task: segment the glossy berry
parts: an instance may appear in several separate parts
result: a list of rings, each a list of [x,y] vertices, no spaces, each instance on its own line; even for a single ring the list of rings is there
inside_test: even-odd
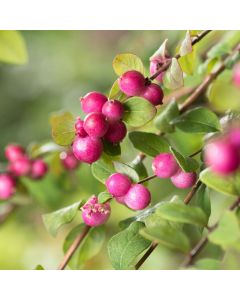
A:
[[[145,86],[145,79],[143,75],[140,72],[132,70],[133,71],[128,71],[123,74],[119,79],[119,86],[120,90],[128,96],[135,96],[140,95]]]
[[[120,204],[126,205],[125,204],[125,196],[121,196],[123,197],[115,197],[115,200]]]
[[[240,149],[240,128],[234,127],[235,128],[231,128],[228,134],[228,139],[231,144],[237,147],[239,147],[239,151]]]
[[[240,63],[239,63],[237,64],[236,64],[233,70],[233,82],[236,87],[240,88]]]
[[[114,122],[119,121],[122,117],[124,112],[124,108],[122,104],[122,103],[117,100],[111,100],[106,102],[105,102],[104,106],[103,104],[102,112],[105,116],[109,122]]]
[[[152,168],[155,175],[161,178],[169,178],[175,174],[178,171],[179,167],[173,155],[169,153],[162,153],[155,157],[152,163]]]
[[[213,141],[206,145],[204,153],[204,158],[206,165],[212,169],[215,172],[221,175],[226,175],[231,173],[237,170],[238,167],[240,162],[239,155],[238,151],[235,146],[231,144],[228,140],[224,139],[221,139]]]
[[[9,166],[9,170],[13,175],[17,177],[20,176],[26,176],[30,174],[32,163],[30,159],[28,157],[24,156],[15,161],[11,162]]]
[[[98,203],[98,199],[96,196],[92,196],[86,203],[82,208],[82,216],[84,223],[88,225],[89,226],[94,227],[99,226],[103,224],[107,221],[109,217],[111,212],[111,208],[109,203]]]
[[[112,194],[113,197],[121,197],[125,195],[127,193],[131,186],[131,181],[128,176],[125,175],[120,173],[113,173],[106,181],[106,186],[109,193]]]
[[[102,112],[102,108],[104,104],[107,100],[107,97],[104,95],[98,92],[94,92],[96,91],[86,94],[83,98],[80,99],[82,109],[86,114],[94,112]]]
[[[11,144],[10,144],[6,147],[5,151],[5,155],[7,159],[11,162],[15,161],[21,157],[24,156],[25,152],[24,148],[19,145]]]
[[[151,75],[155,74],[160,67],[161,67],[162,63],[161,58],[160,60],[158,59],[154,59],[150,61],[150,75]],[[154,79],[160,82],[161,83],[162,83],[164,74],[164,72],[161,73]]]
[[[75,169],[79,166],[79,162],[71,151],[67,152],[63,152],[60,154],[60,158],[63,165],[66,170],[71,170]]]
[[[134,210],[141,210],[147,207],[149,204],[151,200],[151,195],[149,191],[144,185],[140,184],[133,184],[130,188],[128,192],[124,197],[125,204],[130,208]]]
[[[84,124],[83,119],[82,121],[80,117],[77,117],[77,119],[75,125],[76,135],[80,136],[78,137],[83,137],[87,136],[87,134],[85,130],[84,131],[83,122]]]
[[[43,160],[39,159],[32,161],[31,172],[31,178],[36,179],[40,179],[40,178],[44,177],[48,170],[48,166]]]
[[[0,174],[0,200],[6,200],[10,198],[14,193],[15,192],[15,188],[16,184],[14,179],[10,175],[6,174]]]
[[[73,141],[72,149],[75,156],[78,160],[85,162],[90,164],[96,161],[100,158],[102,153],[103,147],[102,143],[100,139],[92,138],[88,136],[83,138],[80,137],[76,138],[74,142]]]
[[[84,129],[90,137],[99,138],[104,136],[108,129],[109,124],[108,123],[106,120],[105,116],[101,113],[90,113],[85,117],[83,126],[84,128]]]
[[[171,179],[172,183],[178,188],[183,189],[189,188],[193,186],[196,182],[197,178],[197,174],[194,172],[185,172],[180,169],[179,170],[173,177],[172,175]]]
[[[125,123],[121,121],[119,121],[115,123],[110,123],[109,126],[108,130],[105,135],[104,138],[108,141],[114,144],[117,143],[121,142],[125,137],[127,133],[127,129]]]
[[[162,104],[163,100],[163,92],[160,86],[154,83],[149,84],[151,85],[146,86],[142,93],[139,95],[144,98],[154,105],[155,106]]]

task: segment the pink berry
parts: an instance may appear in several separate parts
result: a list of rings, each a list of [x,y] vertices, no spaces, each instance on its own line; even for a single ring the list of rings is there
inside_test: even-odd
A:
[[[151,103],[156,106],[162,104],[163,100],[163,92],[160,86],[154,83],[149,84],[151,85],[146,86],[144,90],[143,91],[140,96],[146,99]]]
[[[113,195],[113,197],[119,197],[123,196],[127,193],[131,186],[131,181],[128,176],[125,175],[120,173],[113,173],[106,181],[106,186],[109,193]]]
[[[125,204],[125,196],[121,196],[123,197],[115,197],[115,200],[120,204],[126,205]]]
[[[86,203],[82,208],[82,216],[83,220],[87,225],[92,227],[99,226],[103,224],[107,221],[109,217],[111,212],[111,208],[109,203],[98,203],[98,199],[96,196],[92,196]]]
[[[230,143],[235,146],[238,147],[239,147],[239,151],[240,149],[240,128],[234,127],[233,129],[232,127],[228,134],[228,138]]]
[[[75,169],[79,166],[79,162],[71,151],[67,152],[63,151],[65,152],[61,152],[60,157],[61,161],[63,165],[66,170],[71,170]]]
[[[6,174],[0,174],[0,200],[4,200],[8,199],[14,194],[16,185],[15,180],[10,175]]]
[[[85,162],[90,164],[98,160],[101,156],[103,150],[103,146],[101,140],[87,136],[87,137],[82,138],[80,137],[76,138],[74,142],[73,141],[72,149],[75,156],[78,160]]]
[[[162,64],[159,60],[155,59],[154,59],[150,61],[150,75],[152,75],[156,73],[161,66]],[[161,73],[154,79],[160,82],[161,83],[162,83],[164,74],[164,72]]]
[[[104,95],[98,92],[94,92],[96,91],[86,94],[83,98],[80,99],[82,109],[85,113],[98,112],[102,112],[102,108],[104,104],[107,100],[107,97]]]
[[[133,71],[128,71],[123,74],[119,79],[119,84],[120,90],[126,94],[128,96],[135,96],[140,95],[145,86],[145,79],[143,75],[140,72],[132,70]]]
[[[130,188],[128,192],[124,197],[125,204],[130,208],[134,210],[141,210],[147,207],[149,204],[151,200],[151,195],[149,191],[144,185],[140,184],[133,184]]]
[[[240,63],[239,63],[237,64],[236,64],[233,70],[233,81],[236,87],[240,88]]]
[[[10,163],[9,167],[9,171],[15,176],[25,176],[29,175],[29,174],[31,170],[32,163],[30,159],[28,157],[24,156],[17,160]]]
[[[155,175],[161,178],[169,178],[175,174],[178,171],[179,167],[173,155],[169,153],[162,153],[155,157],[152,163],[152,168]]]
[[[124,112],[124,108],[122,104],[122,103],[117,100],[112,100],[108,101],[103,105],[102,112],[105,116],[109,122],[114,122],[119,121],[122,117]]]
[[[75,125],[76,134],[81,137],[83,137],[87,136],[87,134],[85,130],[84,131],[83,122],[84,124],[83,119],[82,121],[80,117],[77,117],[77,119]]]
[[[226,175],[236,171],[239,165],[240,161],[238,150],[226,139],[221,139],[213,141],[206,145],[204,158],[206,165],[212,169],[213,171],[222,175]]]
[[[108,141],[114,144],[117,143],[121,142],[125,137],[127,133],[127,130],[125,125],[124,122],[120,121],[119,121],[115,123],[110,123],[109,126],[108,130],[105,135],[104,138]]]
[[[108,123],[106,120],[105,116],[101,113],[90,113],[85,117],[83,126],[84,128],[84,129],[90,137],[99,138],[104,136],[108,129],[109,124]]]
[[[18,159],[23,156],[24,156],[25,152],[24,148],[19,145],[11,144],[10,144],[6,147],[5,151],[5,155],[7,159],[11,162],[12,162]]]
[[[173,177],[172,175],[171,179],[172,183],[178,188],[183,189],[189,188],[193,186],[196,182],[197,178],[197,174],[194,172],[185,172],[180,169],[179,170]]]
[[[31,178],[35,179],[39,179],[43,177],[47,173],[48,169],[48,165],[42,160],[41,159],[37,159],[32,162],[31,173]]]

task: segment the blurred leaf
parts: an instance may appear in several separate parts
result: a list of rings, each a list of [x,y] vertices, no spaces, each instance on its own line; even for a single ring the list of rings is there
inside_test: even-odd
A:
[[[181,154],[171,147],[170,146],[170,151],[171,151],[180,167],[181,167],[183,171],[188,172],[196,171],[199,167],[199,166],[198,162],[194,159],[190,157],[185,157]]]
[[[210,74],[216,65],[219,61],[217,58],[209,58],[205,60],[205,62],[200,65],[198,69],[199,73],[204,74]]]
[[[121,101],[121,102],[125,100],[126,99],[126,95],[120,90],[118,83],[118,78],[113,84],[109,93],[108,99],[113,99]]]
[[[190,34],[189,30],[188,32],[187,30],[186,35],[184,39],[181,44],[180,49],[180,55],[183,56],[184,56],[192,52],[192,42]]]
[[[221,269],[224,270],[239,270],[240,268],[240,254],[239,250],[238,250],[234,248],[228,247],[230,248],[226,249],[223,260],[222,259]]]
[[[221,262],[218,260],[211,258],[203,258],[199,260],[193,265],[199,270],[220,270],[221,268]]]
[[[8,30],[0,30],[0,61],[5,62],[3,63],[19,64],[23,64],[27,63],[28,59],[27,51],[24,40],[21,35],[18,31]]]
[[[113,198],[111,194],[106,191],[102,192],[98,195],[98,202],[100,203],[104,203],[109,200]]]
[[[139,97],[131,97],[125,102],[124,103],[124,113],[123,120],[129,125],[135,127],[140,127],[144,125],[154,118],[156,114],[156,108],[148,101],[143,98]]]
[[[137,257],[140,254],[147,248],[149,247],[151,243],[140,235],[139,232],[140,229],[144,228],[144,224],[140,222],[134,222],[126,229],[120,232],[111,238],[108,243],[108,251],[110,260],[114,268],[120,270],[128,269],[132,267],[134,261]]]
[[[57,144],[62,146],[66,146],[70,145],[73,141],[75,136],[75,130],[74,126],[75,122],[74,116],[69,112],[63,112],[61,113],[53,114],[50,121],[52,128],[52,135],[54,140]]]
[[[172,90],[182,87],[184,82],[183,81],[183,73],[178,61],[176,58],[172,58],[172,61],[170,66],[165,73],[164,77],[163,78],[163,83],[165,87]]]
[[[137,172],[131,167],[128,165],[124,163],[114,161],[114,164],[113,162],[116,172],[124,174],[128,176],[133,182],[137,182],[139,181],[139,177]]]
[[[194,48],[193,51],[190,53],[186,55],[179,58],[179,60],[178,60],[182,70],[185,73],[191,75],[193,74],[197,64],[196,51]]]
[[[131,70],[135,70],[138,71],[143,74],[144,72],[144,67],[142,62],[140,58],[133,54],[129,53],[122,53],[124,54],[119,54],[114,58],[113,63],[113,68],[116,74],[120,76],[124,73]]]
[[[199,188],[196,194],[196,203],[205,213],[209,218],[211,214],[211,206],[210,199],[209,190],[206,186],[202,184]]]
[[[36,158],[40,156],[46,155],[46,154],[54,152],[63,151],[65,148],[58,145],[52,142],[46,142],[44,143],[32,143],[28,146],[27,151],[28,155],[32,158]]]
[[[104,184],[105,184],[106,179],[112,174],[115,172],[114,166],[113,165],[111,161],[105,158],[101,158],[101,159],[91,165],[91,168],[93,176],[98,180]]]
[[[43,266],[39,265],[37,265],[34,270],[44,270]]]
[[[51,213],[45,214],[42,216],[43,220],[43,222],[47,230],[52,236],[56,236],[57,233],[61,226],[69,223],[73,220],[76,215],[81,203],[81,201],[80,201],[71,205],[58,210]]]
[[[168,104],[167,104],[156,118],[155,117],[154,123],[157,128],[163,132],[171,132],[174,130],[174,126],[171,124],[171,121],[179,115],[179,111],[177,103],[175,100],[173,100]]]
[[[137,173],[139,177],[140,180],[145,178],[148,177],[148,173],[146,168],[141,159],[138,156],[131,162],[127,164],[134,169]],[[146,183],[148,183],[147,181]]]
[[[159,154],[165,152],[169,152],[169,146],[167,142],[164,138],[152,133],[134,131],[129,133],[129,138],[135,148],[148,155],[154,157]]]
[[[105,140],[103,140],[103,149],[106,154],[110,156],[120,156],[121,154],[121,148],[120,144],[113,144]]]
[[[150,58],[150,60],[152,60],[157,57],[166,57],[167,53],[167,49],[168,39],[165,39],[158,49]]]

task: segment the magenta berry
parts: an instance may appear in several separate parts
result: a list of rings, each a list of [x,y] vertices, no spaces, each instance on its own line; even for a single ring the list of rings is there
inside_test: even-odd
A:
[[[48,170],[48,165],[41,159],[37,159],[32,162],[31,173],[31,178],[36,179],[40,179],[40,178],[44,177]]]
[[[234,127],[233,128],[232,127],[228,133],[228,137],[229,141],[230,142],[232,146],[233,145],[237,147],[239,147],[239,151],[240,149],[240,128]]]
[[[119,79],[119,84],[120,90],[126,94],[128,96],[135,96],[140,95],[145,86],[145,79],[143,75],[140,72],[132,70],[133,71],[128,71],[123,74]]]
[[[162,64],[161,60],[157,59],[154,59],[150,61],[150,75],[154,75],[158,70],[161,66]],[[164,74],[164,72],[161,73],[154,79],[160,82],[161,83],[162,83]]]
[[[10,175],[6,174],[0,174],[0,200],[6,200],[8,199],[14,194],[16,185],[15,180]]]
[[[71,170],[75,169],[79,166],[79,162],[71,151],[67,152],[61,152],[60,157],[61,161],[63,165],[66,170]]]
[[[180,169],[179,170],[173,177],[172,175],[171,179],[172,183],[178,188],[183,189],[189,188],[193,186],[196,182],[197,178],[197,174],[194,172],[185,172]]]
[[[124,108],[122,104],[122,103],[117,100],[111,100],[106,102],[105,102],[104,106],[103,104],[102,112],[105,116],[109,122],[114,122],[119,121],[122,117],[124,112]]]
[[[87,134],[85,130],[84,131],[83,122],[84,124],[83,119],[82,121],[80,117],[77,117],[77,119],[75,125],[76,135],[80,136],[78,137],[83,137],[87,136]]]
[[[140,184],[133,184],[130,188],[128,192],[124,197],[125,204],[130,208],[134,210],[141,210],[147,207],[149,204],[151,200],[151,195],[149,191],[144,185]]]
[[[108,130],[105,135],[104,138],[108,141],[114,144],[117,143],[121,142],[125,137],[127,133],[126,125],[121,121],[119,121],[115,123],[110,123],[109,126]]]
[[[80,137],[76,138],[74,142],[73,141],[72,149],[75,157],[79,160],[90,164],[98,160],[101,156],[103,150],[103,146],[101,140],[87,136],[87,137],[82,138]]]
[[[25,152],[24,148],[19,145],[11,144],[10,144],[6,147],[5,151],[5,155],[7,159],[11,162],[15,161],[23,156],[24,156]]]
[[[125,175],[120,173],[113,173],[106,181],[106,186],[109,193],[113,195],[111,196],[117,197],[121,197],[125,195],[127,193],[131,186],[131,181],[128,176]]]
[[[9,167],[9,171],[15,176],[26,176],[30,174],[32,163],[30,159],[28,157],[24,156],[17,160],[10,163]]]
[[[123,197],[115,197],[115,200],[120,204],[126,205],[125,204],[125,196],[121,196]]]
[[[146,86],[142,93],[139,95],[144,98],[154,105],[156,106],[162,104],[163,100],[163,92],[160,86],[154,83],[149,84],[151,85]]]
[[[104,136],[108,129],[108,123],[106,120],[105,116],[101,113],[90,113],[85,117],[83,126],[88,135],[91,137],[99,138]]]
[[[238,166],[239,166],[240,160],[238,151],[235,146],[230,143],[229,140],[225,139],[221,139],[213,141],[206,145],[205,150],[205,154],[204,156],[206,165],[211,168],[214,172],[218,173],[221,175],[226,175],[231,173],[237,170]]]
[[[87,225],[92,227],[99,226],[103,224],[107,221],[109,217],[111,212],[111,208],[109,203],[98,203],[98,199],[96,196],[92,196],[86,203],[82,208],[82,216],[83,220]]]
[[[94,92],[96,91],[86,94],[83,98],[80,99],[82,109],[85,113],[100,112],[98,113],[102,112],[102,108],[104,104],[107,100],[107,97],[104,95],[98,92]]]
[[[169,178],[175,174],[178,171],[179,167],[174,157],[171,153],[162,153],[157,156],[154,159],[152,163],[152,168],[155,175],[161,178]]]
[[[240,63],[239,63],[237,64],[236,64],[233,70],[233,82],[236,87],[240,88]]]

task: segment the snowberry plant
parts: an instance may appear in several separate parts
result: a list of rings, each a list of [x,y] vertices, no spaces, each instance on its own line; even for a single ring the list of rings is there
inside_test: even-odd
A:
[[[131,53],[118,54],[113,61],[113,68],[117,77],[108,94],[97,91],[91,91],[80,98],[79,109],[86,115],[83,119],[68,112],[53,114],[51,121],[53,138],[56,143],[69,149],[62,158],[67,169],[76,168],[76,161],[88,165],[94,177],[102,183],[103,191],[97,195],[92,195],[69,206],[43,216],[44,224],[51,234],[55,235],[61,226],[70,222],[80,213],[79,225],[69,233],[64,244],[64,257],[58,268],[80,268],[83,256],[89,259],[103,248],[105,224],[112,219],[113,210],[122,205],[132,212],[132,216],[120,222],[120,230],[108,240],[107,250],[110,262],[115,269],[138,269],[147,261],[151,261],[151,253],[157,248],[165,247],[175,253],[181,253],[178,268],[224,268],[224,263],[232,252],[239,252],[240,234],[239,216],[240,192],[240,121],[237,113],[240,108],[239,74],[240,40],[239,32],[231,32],[224,35],[214,45],[215,32],[208,31],[188,31],[177,47],[176,53],[170,53],[166,39],[150,58],[149,65],[145,67],[139,57]],[[229,209],[225,208],[220,217],[216,218],[211,196],[220,193],[228,195]],[[174,193],[162,199],[152,195],[151,186],[147,184],[153,180],[160,192],[164,184],[172,185]],[[216,97],[222,97],[221,87],[235,90],[229,97],[239,97],[231,103],[227,97],[218,108],[214,103]],[[133,148],[139,153],[129,161],[123,160],[122,145],[127,139],[127,146]],[[216,247],[216,256],[207,252],[208,246]],[[11,194],[13,184],[10,179],[8,185]],[[91,251],[91,243],[99,245]],[[146,168],[145,161],[150,162],[150,167]]]

